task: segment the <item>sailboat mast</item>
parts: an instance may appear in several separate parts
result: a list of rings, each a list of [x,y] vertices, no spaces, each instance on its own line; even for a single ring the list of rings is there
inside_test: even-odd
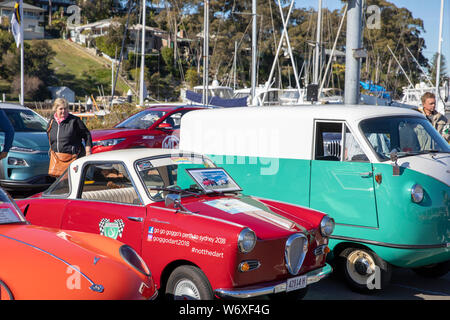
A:
[[[210,1],[206,0],[204,3],[204,46],[203,56],[204,60],[203,71],[203,105],[209,104],[208,93],[209,87],[208,89],[209,69],[209,9]]]
[[[442,42],[443,41],[442,34],[443,22],[444,4],[444,0],[441,0],[440,21],[438,45],[437,62],[436,60],[437,65],[436,76],[436,93],[437,111],[445,114],[445,107],[443,103],[438,103],[439,100],[440,102],[440,92],[439,88],[440,80],[441,58]]]
[[[256,101],[256,70],[257,48],[257,19],[256,10],[257,2],[256,0],[252,0],[252,63],[251,84],[251,90],[252,104],[255,105]]]
[[[318,12],[317,27],[316,42],[315,53],[314,74],[314,84],[318,84],[319,82],[319,75],[320,55],[320,50],[321,34],[322,14],[322,0],[319,0],[318,5]]]

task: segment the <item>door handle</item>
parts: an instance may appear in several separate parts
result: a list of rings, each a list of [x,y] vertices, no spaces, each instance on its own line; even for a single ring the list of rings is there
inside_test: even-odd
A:
[[[363,178],[369,178],[373,176],[373,173],[371,172],[363,172],[365,173],[360,173],[360,176]]]
[[[144,219],[140,217],[127,217],[128,220],[139,222],[143,222]]]

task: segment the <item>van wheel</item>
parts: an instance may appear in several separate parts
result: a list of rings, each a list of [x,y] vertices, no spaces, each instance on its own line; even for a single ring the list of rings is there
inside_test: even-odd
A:
[[[171,274],[167,282],[165,294],[166,298],[176,300],[212,300],[214,297],[212,289],[208,280],[204,273],[198,268],[193,266],[185,265],[176,268]]]
[[[446,261],[446,262],[439,263],[421,267],[412,269],[415,272],[422,277],[431,278],[438,278],[443,276],[447,274],[450,270],[450,261]]]
[[[392,266],[377,255],[371,250],[363,248],[348,248],[343,250],[337,258],[337,265],[338,269],[344,277],[349,287],[356,292],[368,294],[369,293],[373,293],[385,288],[389,284],[392,273]]]

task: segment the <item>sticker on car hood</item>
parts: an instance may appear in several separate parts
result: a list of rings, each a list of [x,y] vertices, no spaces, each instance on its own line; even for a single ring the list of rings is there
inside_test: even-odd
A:
[[[203,203],[230,214],[234,214],[243,213],[251,216],[257,218],[284,228],[289,230],[294,229],[295,223],[286,218],[261,209],[257,207],[244,202],[238,199],[231,198],[229,199],[222,199],[207,201]]]

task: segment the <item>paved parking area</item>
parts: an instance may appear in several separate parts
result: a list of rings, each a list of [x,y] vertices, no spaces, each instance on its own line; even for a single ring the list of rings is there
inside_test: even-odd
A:
[[[307,294],[304,299],[307,300],[450,300],[450,273],[441,278],[435,279],[431,279],[420,277],[416,273],[409,269],[399,269],[393,269],[393,272],[390,286],[383,291],[369,295],[365,295],[353,292],[347,288],[346,284],[337,275],[333,275],[311,286]]]

